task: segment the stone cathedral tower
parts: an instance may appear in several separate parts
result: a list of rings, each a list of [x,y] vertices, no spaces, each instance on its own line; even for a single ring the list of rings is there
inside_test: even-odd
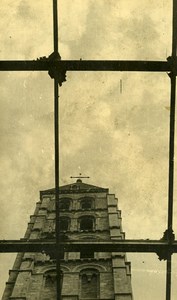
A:
[[[62,299],[71,300],[89,300],[93,299],[116,300],[133,300],[131,285],[130,263],[126,261],[126,257],[125,253],[114,252],[110,253],[88,251],[86,252],[65,252],[61,258],[62,282]],[[60,187],[60,229],[63,235],[68,239],[81,241],[87,239],[95,241],[118,239],[124,239],[124,234],[121,225],[121,212],[117,208],[117,200],[113,194],[109,194],[109,190],[84,183],[79,179],[74,183]],[[15,261],[13,268],[10,272],[9,278],[3,295],[2,300],[14,299],[39,300],[52,300],[56,299],[56,272],[55,257],[47,253],[19,253]],[[40,192],[40,200],[36,205],[34,215],[32,215],[24,238],[29,240],[36,239],[50,239],[55,238],[55,200],[54,189],[43,191]]]

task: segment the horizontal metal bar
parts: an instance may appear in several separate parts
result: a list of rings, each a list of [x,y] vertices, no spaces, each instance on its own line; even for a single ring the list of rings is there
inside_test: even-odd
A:
[[[70,60],[52,61],[45,59],[43,60],[35,60],[21,61],[23,60],[15,61],[0,61],[0,71],[47,71],[52,67],[64,69],[68,71],[132,71],[153,72],[167,72],[171,71],[171,63],[168,61],[135,61],[127,60],[129,61],[121,60]]]
[[[166,241],[160,240],[123,240],[101,241],[94,242],[90,240],[80,242],[71,240],[67,242],[60,242],[61,251],[72,252],[88,251],[91,250],[97,252],[147,252],[145,253],[153,252],[157,253],[160,251],[169,251],[173,253],[177,253],[177,241],[175,241],[170,244]],[[56,244],[54,240],[47,241],[35,240],[25,241],[27,240],[0,240],[0,252],[3,253],[3,252],[7,253],[14,252],[33,252],[50,251],[55,252]]]

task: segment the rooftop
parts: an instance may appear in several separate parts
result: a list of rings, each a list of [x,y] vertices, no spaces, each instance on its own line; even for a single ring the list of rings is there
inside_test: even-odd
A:
[[[85,193],[85,192],[89,193],[93,193],[106,192],[107,193],[109,189],[108,188],[104,188],[89,184],[83,183],[81,179],[79,178],[78,178],[75,183],[67,184],[69,185],[60,186],[59,188],[59,192],[60,194],[71,193]],[[53,189],[48,189],[40,192],[41,195],[48,194],[54,194],[55,192],[55,188],[51,188]]]

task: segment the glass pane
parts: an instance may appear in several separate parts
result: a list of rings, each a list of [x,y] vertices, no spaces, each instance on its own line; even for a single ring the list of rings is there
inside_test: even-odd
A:
[[[62,178],[66,183],[69,176],[80,172],[92,177],[86,182],[110,188],[111,193],[115,193],[119,200],[119,207],[122,211],[123,225],[127,238],[161,238],[166,227],[166,218],[168,195],[168,160],[169,116],[169,78],[166,74],[128,73],[81,72],[76,74],[67,72],[68,83],[62,87],[60,94],[60,102],[61,120],[60,124],[61,156],[61,163],[60,163]]]
[[[1,163],[0,176],[1,204],[0,221],[0,239],[15,239],[23,237],[30,216],[34,211],[36,202],[39,201],[39,191],[45,189],[50,188],[54,186],[54,171],[53,148],[53,82],[45,73],[21,72],[1,72],[1,78],[0,82],[1,90],[1,108],[0,112],[1,128],[1,134],[0,165]]]
[[[53,12],[51,0],[41,1],[23,1],[19,0],[15,1],[7,0],[1,0],[0,23],[0,29],[1,33],[0,40],[1,47],[0,52],[0,59],[36,59],[42,56],[47,56],[53,52],[53,21],[52,12]]]
[[[0,253],[0,263],[1,267],[0,280],[0,300],[2,297],[2,295],[4,291],[5,287],[5,283],[7,282],[9,274],[9,270],[12,269],[13,264],[16,256],[16,254],[12,253],[8,254]]]
[[[85,0],[64,0],[59,1],[60,17],[60,44],[61,56],[65,59],[128,59],[138,60],[142,59],[165,60],[171,53],[171,7],[172,1],[163,1],[159,0],[155,1],[143,0],[144,1],[136,0],[122,0],[118,1],[114,0],[99,0],[95,1]]]
[[[134,299],[139,300],[143,299],[145,300],[156,299],[160,299],[165,300],[166,275],[166,262],[158,260],[158,256],[154,254],[141,254],[143,253],[136,254],[132,254],[128,253],[128,260],[131,261],[131,266],[132,274],[131,278],[132,282],[133,292]],[[172,297],[173,300],[176,297]]]

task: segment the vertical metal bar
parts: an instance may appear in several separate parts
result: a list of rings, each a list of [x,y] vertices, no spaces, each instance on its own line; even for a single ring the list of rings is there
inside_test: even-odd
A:
[[[57,0],[53,0],[53,32],[54,48],[54,52],[57,53],[58,53],[58,9]]]
[[[170,237],[172,236],[173,230],[173,199],[174,179],[174,146],[175,126],[175,105],[176,99],[175,101],[176,95],[176,75],[172,73],[171,74],[171,94],[170,115],[170,132],[169,153],[169,181],[168,202],[168,233],[169,243],[171,242]],[[167,262],[166,284],[166,300],[170,300],[171,298],[171,255],[169,252]]]
[[[54,79],[54,91],[55,89],[54,96],[54,112],[55,118],[54,116],[55,128],[55,200],[56,220],[56,263],[57,283],[57,300],[61,300],[61,285],[60,287],[61,279],[60,256],[60,222],[59,201],[59,102],[59,90],[58,83],[57,79]]]
[[[170,111],[170,130],[169,149],[169,181],[168,200],[168,230],[170,235],[172,233],[173,217],[173,199],[174,179],[174,146],[175,126],[175,107],[176,89],[176,75],[172,73],[171,74],[171,92]]]
[[[61,299],[61,278],[60,257],[60,235],[59,204],[59,92],[58,81],[55,77],[54,82],[54,121],[55,151],[55,199],[56,221],[56,262],[57,284],[57,300]],[[53,0],[53,31],[54,49],[54,53],[58,53],[58,15],[57,0]]]
[[[172,37],[172,57],[176,58],[177,42],[177,0],[173,0],[173,18],[172,23],[173,21]]]
[[[166,300],[170,300],[171,298],[171,260],[172,256],[169,252],[167,260],[166,279]]]
[[[170,129],[169,150],[169,180],[168,201],[168,234],[169,244],[170,244],[172,240],[173,226],[173,203],[174,181],[174,150],[175,128],[175,122],[176,90],[176,78],[175,69],[171,72],[170,76],[171,80],[171,90],[170,111]],[[176,62],[177,36],[177,0],[173,0],[173,18],[172,39],[172,63],[175,64]],[[166,300],[170,300],[171,298],[171,260],[172,256],[170,252],[168,254],[166,269]]]
[[[174,177],[174,146],[175,126],[175,112],[176,84],[176,75],[172,73],[171,74],[171,95],[170,116],[170,132],[169,153],[169,182],[168,203],[168,233],[169,243],[171,243],[170,237],[172,236],[173,231],[172,226],[173,228],[173,197]],[[171,252],[170,254],[169,252],[167,261],[166,280],[166,300],[170,300],[171,298]]]
[[[55,199],[56,219],[56,262],[57,282],[57,300],[60,300],[61,296],[61,288],[60,284],[61,278],[60,257],[60,231],[59,212],[59,107],[58,103],[59,95],[58,81],[54,78],[54,120],[55,126],[54,124],[55,132],[55,195],[56,199]]]

